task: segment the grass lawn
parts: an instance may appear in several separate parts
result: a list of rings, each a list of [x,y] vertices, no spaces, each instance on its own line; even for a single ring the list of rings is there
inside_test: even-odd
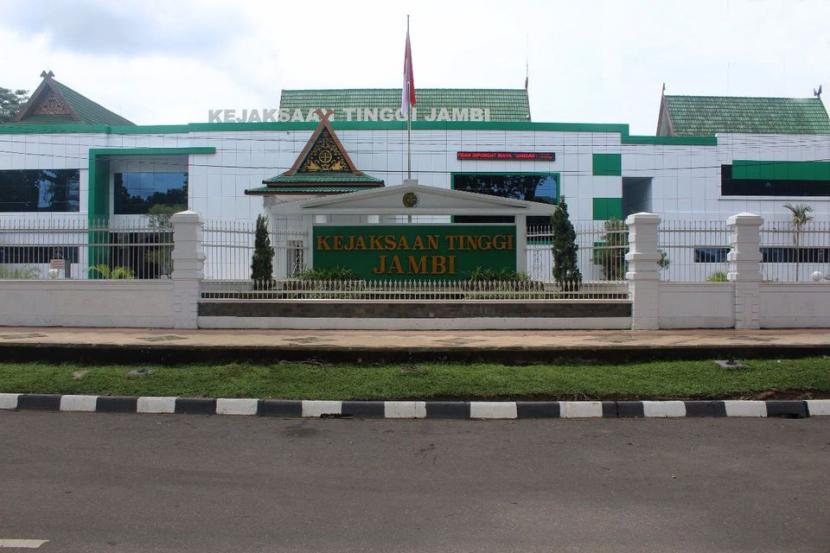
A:
[[[250,364],[199,365],[168,367],[146,365],[151,371],[147,376],[130,378],[127,374],[137,366],[86,366],[74,364],[51,365],[38,363],[0,364],[0,392],[17,393],[279,398],[286,399],[426,399],[447,398],[470,399],[589,399],[830,397],[830,358],[804,358],[798,359],[746,361],[744,369],[723,369],[711,361],[665,361],[611,365],[581,364],[513,366],[493,364],[448,364],[434,363],[372,366],[283,363],[268,366]]]

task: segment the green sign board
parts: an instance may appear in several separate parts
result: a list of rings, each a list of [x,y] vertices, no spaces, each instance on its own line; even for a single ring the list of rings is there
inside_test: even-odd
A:
[[[417,224],[406,225],[315,226],[313,237],[313,265],[315,269],[348,268],[362,278],[370,280],[388,279],[393,280],[452,280],[465,279],[477,268],[505,271],[516,271],[516,225],[489,225],[459,224],[441,225]]]

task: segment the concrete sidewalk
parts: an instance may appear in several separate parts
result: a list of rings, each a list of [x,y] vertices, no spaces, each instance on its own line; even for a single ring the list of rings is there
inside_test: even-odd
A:
[[[212,330],[0,327],[0,355],[7,360],[33,360],[111,362],[173,362],[239,360],[269,361],[311,359],[355,362],[384,361],[445,360],[471,361],[476,360],[522,363],[572,359],[621,360],[666,358],[670,359],[695,358],[830,355],[830,329],[774,330],[582,331],[318,331],[296,330]]]

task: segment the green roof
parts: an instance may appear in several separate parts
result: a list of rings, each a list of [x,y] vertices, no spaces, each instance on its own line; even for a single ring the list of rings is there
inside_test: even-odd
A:
[[[132,122],[89,99],[65,85],[53,79],[52,82],[67,101],[82,121],[88,124],[127,125],[132,125]]]
[[[301,194],[342,193],[370,189],[384,186],[384,182],[380,179],[363,174],[357,175],[347,172],[307,172],[290,175],[282,174],[262,181],[267,186],[246,190],[245,194]]]
[[[688,136],[712,136],[718,133],[771,134],[830,134],[830,120],[822,102],[819,98],[728,97],[718,96],[689,96],[665,95],[658,131],[659,135]]]
[[[252,189],[245,190],[245,194],[253,195],[272,194],[318,194],[325,193],[329,194],[354,192],[368,189],[373,187],[361,186],[323,186],[317,185],[315,186],[292,186],[270,187],[266,186]]]
[[[448,89],[416,88],[417,120],[423,120],[431,115],[433,109],[447,108],[451,115],[453,108],[474,108],[489,109],[490,121],[530,121],[530,113],[527,89]],[[279,108],[286,109],[291,113],[296,109],[300,109],[304,117],[309,111],[319,108],[335,110],[334,120],[348,120],[344,108],[361,108],[372,109],[390,108],[397,112],[401,104],[401,89],[397,88],[388,89],[326,89],[304,90],[282,90]]]
[[[45,77],[38,89],[33,93],[30,102],[23,107],[24,114],[21,120],[6,123],[12,125],[43,125],[66,124],[134,126],[132,122],[82,95],[74,90],[50,77]],[[39,114],[29,115],[24,112],[35,105],[46,95],[53,91],[64,98],[67,107],[78,119],[69,114]]]
[[[263,184],[299,184],[308,183],[312,184],[325,183],[350,184],[383,184],[383,180],[363,174],[359,176],[349,172],[307,172],[305,173],[297,173],[293,175],[287,175],[283,174],[264,180]]]

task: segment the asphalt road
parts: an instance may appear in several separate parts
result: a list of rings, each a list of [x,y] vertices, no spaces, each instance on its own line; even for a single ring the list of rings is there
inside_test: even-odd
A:
[[[77,552],[220,552],[225,553],[354,551],[539,552],[829,552],[830,543],[830,418],[801,420],[751,419],[476,421],[295,420],[222,417],[0,412],[0,539],[49,539],[38,550],[4,549],[0,551]]]

